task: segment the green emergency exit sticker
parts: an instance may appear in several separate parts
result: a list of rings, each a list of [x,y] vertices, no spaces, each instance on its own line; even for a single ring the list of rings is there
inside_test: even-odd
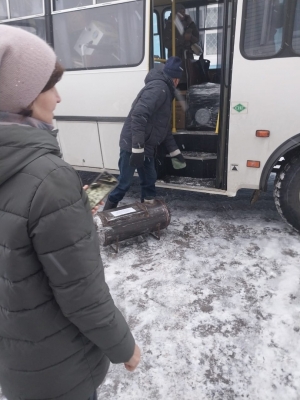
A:
[[[244,114],[248,112],[248,103],[246,102],[240,103],[242,102],[233,102],[232,105],[232,113],[237,114]]]
[[[234,108],[237,112],[241,112],[247,108],[245,107],[241,104],[239,104],[234,107]]]

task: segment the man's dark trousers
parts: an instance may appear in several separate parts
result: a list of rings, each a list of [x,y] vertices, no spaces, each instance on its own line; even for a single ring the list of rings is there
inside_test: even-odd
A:
[[[118,180],[119,182],[117,186],[110,194],[108,198],[110,202],[116,204],[120,202],[123,198],[126,193],[129,189],[132,183],[133,176],[136,168],[129,165],[131,153],[121,149],[120,153],[119,166],[120,174]],[[156,195],[155,183],[157,178],[157,174],[155,168],[155,164],[154,157],[146,157],[145,158],[143,167],[137,168],[137,171],[140,179],[141,191],[141,201],[143,202],[146,197],[155,197]]]

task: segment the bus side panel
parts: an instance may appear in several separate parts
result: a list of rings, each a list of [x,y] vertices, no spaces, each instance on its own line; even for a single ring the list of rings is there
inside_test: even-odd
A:
[[[144,62],[143,64],[135,68],[117,68],[108,70],[82,71],[75,72],[71,71],[65,72],[63,78],[57,85],[58,90],[62,100],[58,105],[56,111],[56,115],[60,116],[109,117],[126,117],[129,111],[131,105],[137,93],[144,86],[144,79],[148,70]]]
[[[73,166],[91,168],[106,168],[118,171],[119,139],[123,123],[118,121],[119,118],[124,119],[128,115],[131,105],[139,91],[143,86],[147,69],[140,66],[135,69],[118,69],[107,71],[94,71],[66,72],[63,79],[57,86],[62,99],[56,110],[57,124],[64,159]],[[59,116],[68,120],[60,121]],[[72,117],[76,117],[77,122],[72,121]]]
[[[103,154],[103,158],[104,168],[118,171],[119,149],[119,141],[120,135],[123,125],[122,123],[98,123],[101,145]]]
[[[98,127],[96,122],[84,122],[62,121],[56,121],[56,125],[59,130],[59,141],[64,160],[74,166],[80,167],[103,168],[103,163]]]

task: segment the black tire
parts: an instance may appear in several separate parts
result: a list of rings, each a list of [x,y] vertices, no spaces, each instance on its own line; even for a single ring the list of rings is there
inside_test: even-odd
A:
[[[300,154],[294,156],[289,160],[285,164],[279,171],[275,180],[274,189],[274,197],[277,210],[284,220],[291,226],[300,233]]]

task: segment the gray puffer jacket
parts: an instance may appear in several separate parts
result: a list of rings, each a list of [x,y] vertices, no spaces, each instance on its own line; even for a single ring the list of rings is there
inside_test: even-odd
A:
[[[60,158],[57,139],[48,131],[21,125],[0,125],[0,384],[4,395],[10,400],[41,400],[45,399],[74,400],[86,400],[104,379],[110,362],[121,363],[128,361],[133,354],[135,343],[128,326],[119,310],[115,306],[105,281],[103,267],[100,256],[98,239],[87,198],[76,171]]]
[[[174,96],[175,88],[171,79],[164,74],[162,70],[151,69],[145,79],[145,87],[140,91],[132,105],[131,110],[125,121],[121,134],[119,144],[121,149],[132,152],[132,148],[137,149],[144,148],[145,156],[152,157],[155,153],[155,149],[158,145],[162,144],[166,147],[168,154],[179,149],[171,132],[170,120],[171,116],[171,107]]]

